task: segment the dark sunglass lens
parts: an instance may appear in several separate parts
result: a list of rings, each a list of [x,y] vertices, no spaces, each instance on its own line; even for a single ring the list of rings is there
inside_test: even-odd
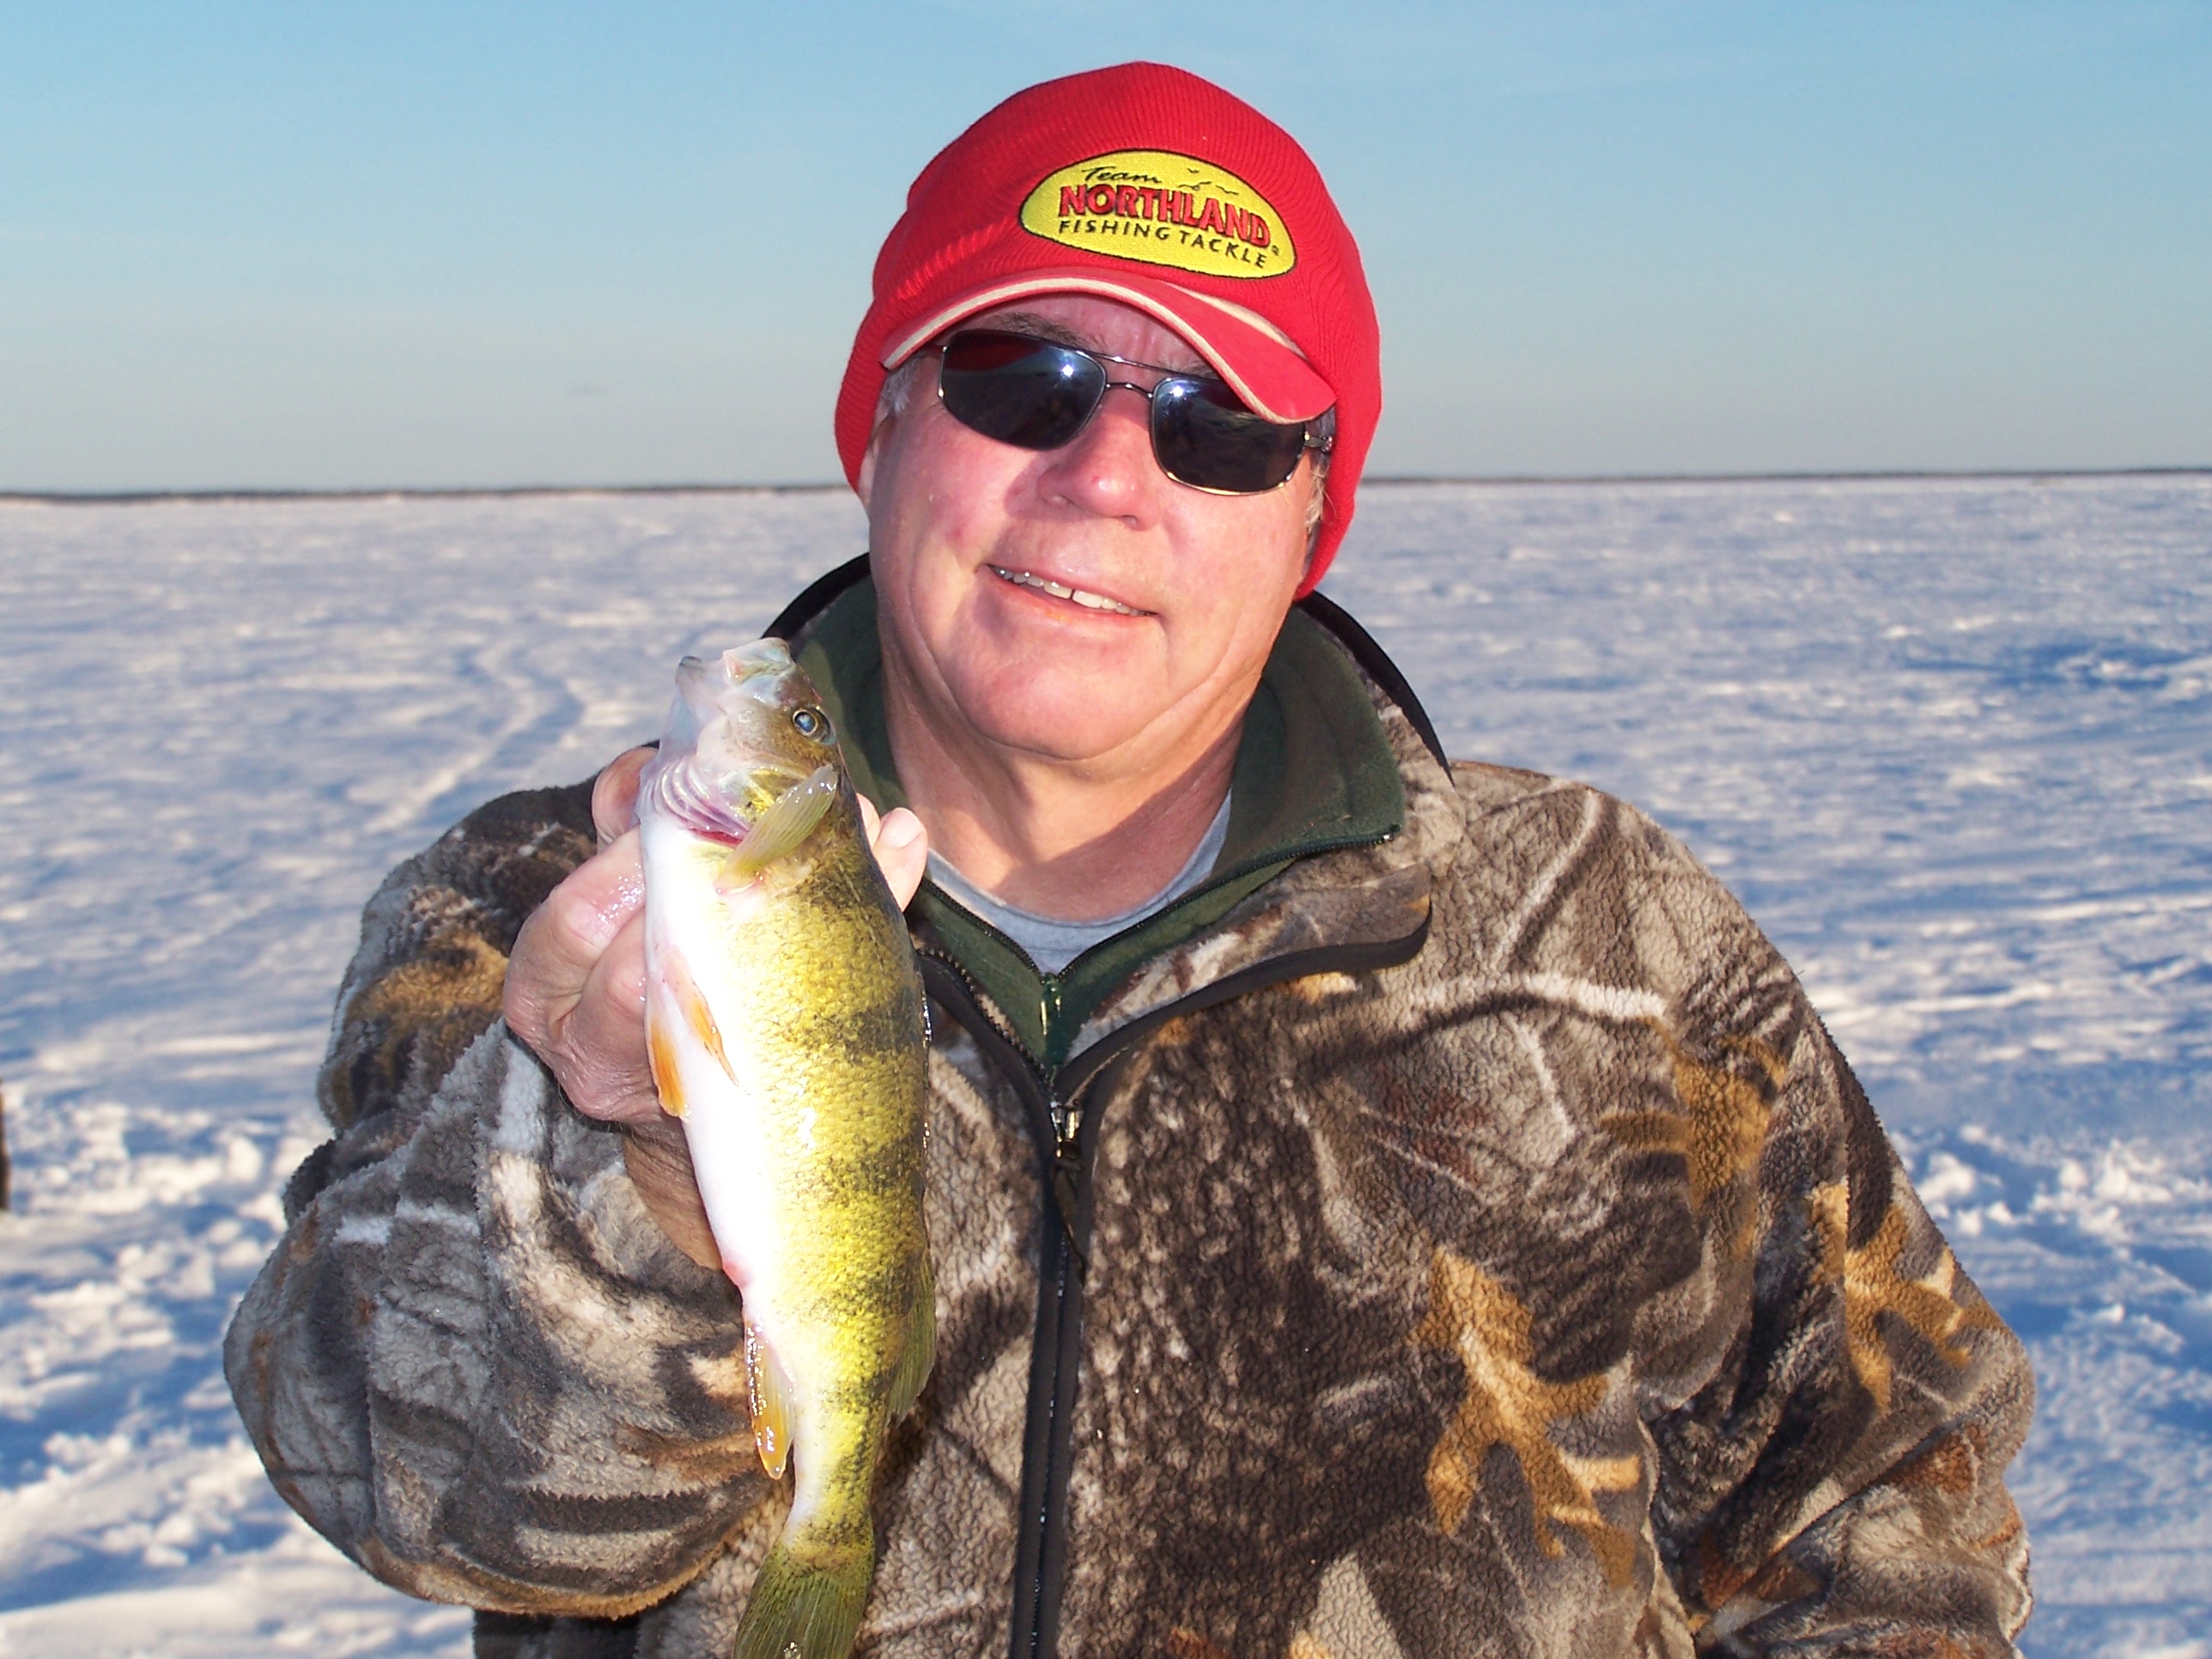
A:
[[[1036,451],[1054,448],[1071,441],[1094,412],[1104,392],[1105,373],[1100,365],[1083,354],[1026,336],[993,331],[975,331],[955,335],[945,345],[939,371],[940,396],[946,409],[969,428],[995,440]]]
[[[1232,493],[1259,493],[1278,487],[1294,472],[1304,447],[1305,426],[1268,422],[1243,406],[1224,384],[1213,381],[1177,380],[1163,382],[1152,396],[1152,428],[1156,455],[1164,471],[1176,480],[1200,489]]]

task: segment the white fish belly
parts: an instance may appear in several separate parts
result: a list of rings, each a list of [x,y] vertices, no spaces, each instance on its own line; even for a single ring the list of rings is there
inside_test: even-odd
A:
[[[766,1131],[758,1079],[744,1051],[739,1000],[731,994],[731,929],[743,925],[746,896],[733,902],[714,890],[708,845],[682,826],[647,812],[641,836],[651,902],[647,911],[647,1019],[665,1034],[683,1094],[682,1123],[692,1158],[695,1176],[726,1271],[747,1297],[749,1317],[763,1292],[775,1231],[769,1160],[762,1157]],[[683,1014],[674,987],[680,975],[696,989],[722,1035],[727,1071]]]

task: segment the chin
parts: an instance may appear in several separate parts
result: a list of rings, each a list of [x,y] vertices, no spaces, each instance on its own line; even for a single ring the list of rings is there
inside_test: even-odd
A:
[[[1079,762],[1106,755],[1140,733],[1152,712],[1103,709],[1094,687],[1041,692],[1034,686],[1020,693],[981,696],[968,702],[967,712],[976,730],[994,743],[1063,761]]]
[[[1135,737],[1143,728],[1139,722],[1109,726],[1096,723],[1078,726],[1040,720],[1024,710],[1022,715],[981,728],[993,741],[1011,749],[1061,762],[1081,763],[1104,757]]]

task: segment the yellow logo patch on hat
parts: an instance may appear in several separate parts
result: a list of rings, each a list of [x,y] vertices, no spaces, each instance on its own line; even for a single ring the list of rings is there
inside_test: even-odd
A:
[[[1037,236],[1075,248],[1216,276],[1255,278],[1284,274],[1297,260],[1292,240],[1274,209],[1250,185],[1227,171],[1185,155],[1128,149],[1103,155],[1057,170],[1036,185],[1024,202],[1019,216],[1022,227]]]

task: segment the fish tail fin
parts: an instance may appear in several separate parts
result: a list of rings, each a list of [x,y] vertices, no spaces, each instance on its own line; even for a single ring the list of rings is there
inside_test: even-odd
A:
[[[933,1276],[926,1251],[921,1263],[917,1291],[908,1316],[907,1347],[890,1382],[888,1400],[890,1418],[894,1421],[908,1411],[923,1387],[933,1367],[935,1355],[936,1336]]]
[[[735,1638],[732,1659],[845,1659],[854,1642],[872,1577],[875,1552],[872,1532],[857,1549],[848,1547],[818,1562],[805,1559],[780,1539],[763,1560]]]

